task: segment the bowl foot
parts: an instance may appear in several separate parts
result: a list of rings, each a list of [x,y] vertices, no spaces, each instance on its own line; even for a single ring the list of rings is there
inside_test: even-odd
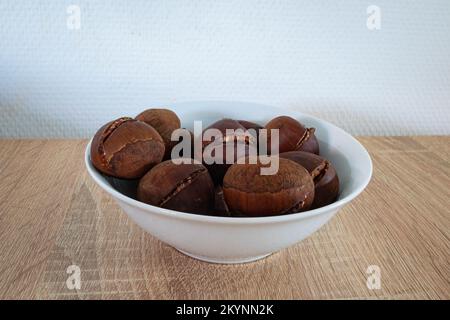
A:
[[[210,263],[221,264],[240,264],[253,262],[264,258],[272,254],[272,253],[251,257],[241,259],[241,258],[234,259],[224,258],[213,258],[192,254],[177,248],[175,248],[175,249],[184,254],[192,258],[206,262]]]

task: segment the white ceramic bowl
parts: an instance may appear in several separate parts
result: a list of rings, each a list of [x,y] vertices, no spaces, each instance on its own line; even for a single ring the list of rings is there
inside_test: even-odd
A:
[[[243,263],[257,260],[296,243],[310,235],[326,223],[345,205],[362,192],[369,182],[372,174],[372,163],[369,155],[363,146],[353,137],[341,129],[325,121],[301,113],[263,105],[242,102],[205,101],[170,104],[170,108],[177,113],[182,121],[182,126],[192,130],[194,120],[203,120],[203,128],[221,118],[244,119],[264,124],[276,116],[287,115],[295,118],[310,127],[315,127],[320,146],[321,155],[329,159],[336,169],[340,180],[340,194],[337,201],[325,207],[305,212],[280,216],[245,218],[215,217],[178,212],[145,204],[125,195],[127,185],[105,177],[94,168],[90,160],[90,142],[86,148],[85,160],[88,171],[96,183],[104,190],[111,195],[130,218],[150,234],[190,256],[200,260],[216,263]],[[122,193],[115,188],[122,189]]]

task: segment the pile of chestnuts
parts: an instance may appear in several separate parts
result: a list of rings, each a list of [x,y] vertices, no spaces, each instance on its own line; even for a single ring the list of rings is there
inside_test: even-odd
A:
[[[288,116],[280,116],[271,120],[264,126],[245,120],[222,119],[212,124],[196,137],[190,130],[182,129],[179,117],[171,109],[147,109],[134,118],[123,117],[107,123],[96,132],[91,144],[91,160],[96,169],[106,176],[135,182],[137,200],[163,208],[197,214],[233,217],[275,216],[300,212],[325,206],[335,201],[339,193],[339,180],[336,170],[328,160],[320,156],[319,142],[315,135],[315,129],[306,127],[298,121]],[[262,174],[262,169],[269,167],[267,159],[277,159],[277,168],[272,174]],[[189,149],[175,150],[182,139],[189,139]],[[213,128],[216,134],[211,138],[204,133]],[[180,130],[186,134],[174,137],[174,133]],[[175,151],[179,161],[175,161],[173,155]],[[224,161],[211,161],[217,159]]]

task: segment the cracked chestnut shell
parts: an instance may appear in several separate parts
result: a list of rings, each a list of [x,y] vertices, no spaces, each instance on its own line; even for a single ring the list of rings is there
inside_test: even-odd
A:
[[[165,148],[165,152],[164,159],[170,159],[171,151],[173,147],[177,142],[175,141],[171,141],[171,136],[173,131],[181,127],[181,123],[179,118],[176,113],[168,109],[157,108],[147,109],[136,116],[136,119],[144,122],[152,126],[161,136],[164,142]]]
[[[260,216],[280,215],[304,211],[309,209],[314,199],[314,185],[312,177],[306,169],[293,161],[287,159],[279,158],[279,168],[276,174],[272,175],[260,175],[260,169],[265,166],[258,159],[257,163],[251,164],[254,159],[246,159],[246,164],[235,164],[230,167],[224,178],[224,183],[223,187],[225,199],[231,212],[253,217]]]
[[[195,163],[193,159],[188,159],[189,163],[183,164],[176,164],[169,160],[163,162],[155,166],[144,176],[141,179],[138,186],[137,195],[138,200],[156,206],[168,209],[190,213],[207,214],[213,209],[215,195],[213,182],[206,168],[201,164]]]
[[[311,153],[299,151],[281,153],[279,157],[291,160],[301,165],[308,170],[312,177],[315,185],[315,194],[312,208],[317,208],[325,206],[334,202],[339,194],[339,179],[335,169],[328,160],[320,156]]]
[[[271,133],[270,129],[279,129],[279,153],[291,151],[304,151],[319,154],[319,143],[314,133],[316,128],[307,128],[298,121],[288,116],[281,116],[273,119],[267,123],[265,127],[268,131],[268,148],[271,147],[270,141],[271,137]]]
[[[257,153],[256,137],[246,133],[246,128],[239,123],[238,121],[230,119],[223,119],[214,123],[204,130],[213,129],[211,128],[217,129],[223,133],[221,137],[212,141],[202,140],[202,151],[204,152],[207,147],[213,148],[222,143],[222,153],[220,156],[215,154],[215,150],[210,154],[216,159],[221,159],[221,163],[214,163],[210,164],[205,162],[209,160],[209,152],[203,154],[205,165],[208,169],[213,179],[216,184],[222,184],[223,178],[229,167],[239,159]],[[226,129],[241,130],[243,132],[232,135],[227,135]],[[233,148],[233,159],[228,159],[227,154],[227,148]]]
[[[162,160],[164,153],[164,144],[162,138],[154,128],[143,122],[127,117],[123,117],[108,123],[99,129],[92,140],[91,149],[91,160],[93,164],[98,170],[107,175],[119,178],[128,179],[134,179],[142,177],[149,169]]]

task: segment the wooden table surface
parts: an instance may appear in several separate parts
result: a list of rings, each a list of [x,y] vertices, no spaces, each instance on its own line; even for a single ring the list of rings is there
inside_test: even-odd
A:
[[[200,262],[185,256],[146,233],[128,219],[111,198],[94,184],[84,168],[83,157],[86,140],[0,140],[0,298],[81,299],[174,299],[178,298],[195,299],[320,298],[383,298],[404,299],[427,298],[450,299],[450,137],[362,137],[358,139],[368,148],[374,162],[374,176],[368,188],[326,225],[310,237],[298,244],[257,262],[243,265],[217,265]],[[67,268],[72,265],[79,265],[81,273],[81,290],[70,290],[66,284]],[[378,273],[367,273],[368,266],[379,266],[380,288],[368,288],[366,279],[374,280]]]

